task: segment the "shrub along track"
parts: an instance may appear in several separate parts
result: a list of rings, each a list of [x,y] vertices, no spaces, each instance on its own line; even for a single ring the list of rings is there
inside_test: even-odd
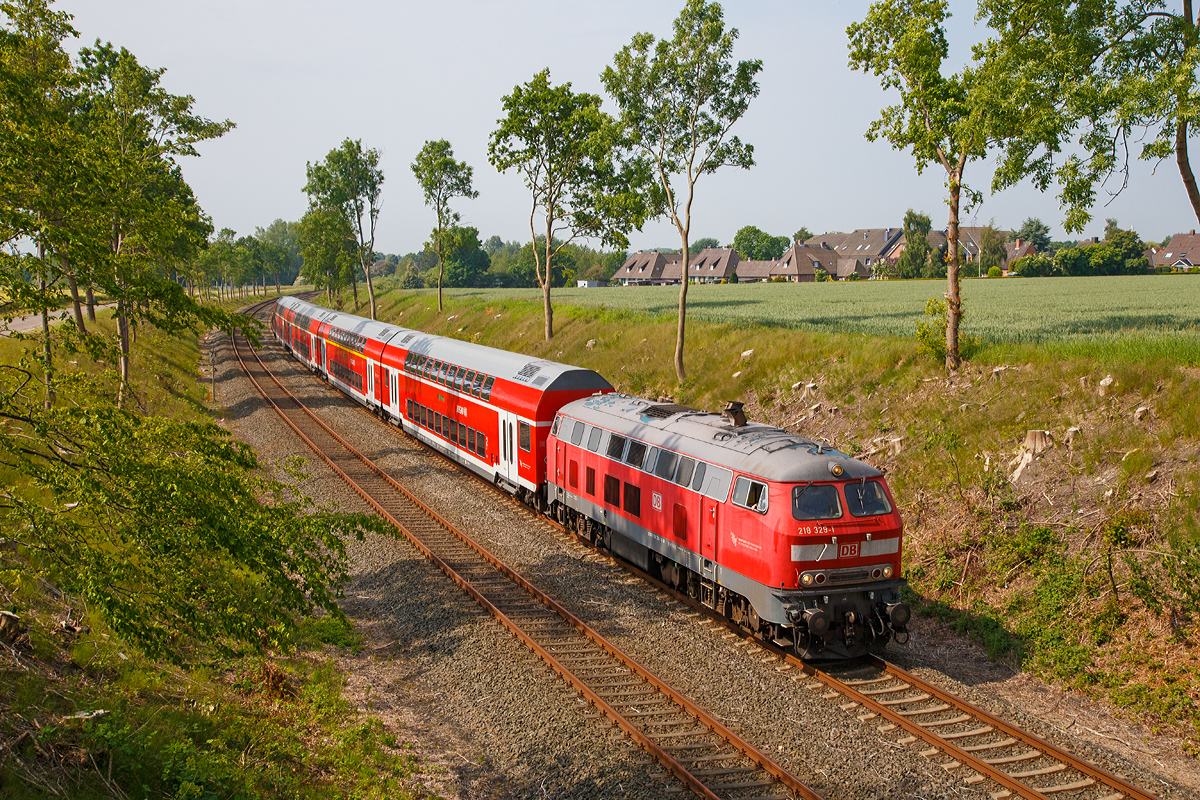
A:
[[[820,796],[724,725],[671,688],[412,495],[316,417],[270,374],[244,337],[234,335],[234,351],[248,377],[294,431],[378,513],[408,538],[420,551],[609,720],[626,733],[687,787],[702,797],[802,798],[820,800]]]
[[[934,747],[921,753],[982,794],[998,798],[1014,796],[1060,800],[1109,800],[1151,797],[1101,769],[1089,765],[1046,742],[1021,731],[891,665],[878,661],[861,666],[858,671],[827,673],[814,670],[769,643],[756,642],[750,649],[786,661],[778,670],[799,667],[793,675],[815,693],[824,688],[823,700],[831,702],[840,696],[848,701],[840,704],[843,711],[853,711],[862,723],[876,726],[881,735],[896,731],[903,745],[922,739]],[[720,618],[713,616],[729,629],[724,638],[744,637],[746,645],[751,645],[751,635]],[[512,501],[535,518],[557,529],[565,540],[580,542],[553,522]],[[665,592],[676,593],[623,562],[616,562]],[[690,599],[674,595],[700,611],[708,612]]]

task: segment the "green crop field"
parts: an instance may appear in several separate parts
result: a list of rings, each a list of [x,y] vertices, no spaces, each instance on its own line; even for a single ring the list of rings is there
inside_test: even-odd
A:
[[[974,279],[962,281],[966,313],[963,332],[991,345],[1022,344],[1048,345],[1061,352],[1128,358],[1161,357],[1188,364],[1200,363],[1200,275],[1159,275],[1155,276],[1024,279]],[[912,336],[928,299],[944,297],[944,281],[869,281],[839,283],[695,285],[688,289],[689,318],[719,323],[774,325],[817,331],[877,335]],[[673,315],[677,306],[678,286],[554,290],[556,306],[601,307],[630,314]],[[534,299],[540,295],[536,290],[453,290],[456,296]]]

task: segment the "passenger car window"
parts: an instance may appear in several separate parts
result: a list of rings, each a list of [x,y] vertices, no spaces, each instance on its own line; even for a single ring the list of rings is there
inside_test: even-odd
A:
[[[475,373],[474,371],[468,371],[461,382],[461,389],[465,392],[469,393],[474,379]]]
[[[809,484],[794,487],[792,491],[792,511],[794,519],[801,521],[831,519],[841,518],[842,514],[839,496],[836,486],[831,484]]]
[[[527,452],[531,451],[531,427],[528,423],[518,422],[518,445],[520,450]]]
[[[582,442],[583,435],[586,427],[585,424],[579,421],[575,421],[575,427],[571,435],[570,440],[571,444],[577,446]]]
[[[848,483],[843,486],[849,511],[853,517],[877,516],[891,513],[892,509],[882,485],[878,480],[869,480],[864,482]]]
[[[644,443],[631,439],[625,461],[626,463],[639,469],[645,457],[646,447]]]
[[[453,387],[457,390],[461,389],[464,373],[464,368],[452,368],[451,371],[453,382]]]
[[[472,391],[473,396],[480,397],[480,388],[484,381],[486,376],[481,372],[476,375]]]
[[[489,400],[495,379],[493,376],[487,376],[481,391],[481,399],[485,400]]]
[[[587,449],[595,453],[598,449],[602,431],[600,428],[593,427],[589,436]]]
[[[477,433],[476,446],[476,454],[481,457],[485,457],[486,453],[486,438],[484,433],[481,431]]]
[[[748,478],[744,476],[739,476],[734,484],[733,501],[736,505],[742,506],[760,513],[766,513],[768,505],[768,496],[766,484]]]

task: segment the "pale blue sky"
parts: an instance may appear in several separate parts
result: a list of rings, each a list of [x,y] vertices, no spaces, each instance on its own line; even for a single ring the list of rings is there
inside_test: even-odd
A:
[[[215,224],[245,234],[278,218],[296,220],[305,212],[304,162],[318,160],[348,136],[382,150],[386,176],[376,249],[401,254],[420,247],[433,223],[408,166],[425,140],[446,138],[475,170],[476,200],[456,202],[466,224],[507,239],[528,239],[528,198],[517,174],[500,175],[486,161],[486,140],[501,113],[500,98],[547,66],[555,82],[571,81],[575,89],[603,94],[598,75],[638,30],[666,36],[683,0],[596,0],[587,4],[547,0],[410,2],[288,0],[62,0],[57,6],[75,15],[81,46],[99,38],[130,48],[146,66],[168,68],[163,82],[171,92],[194,95],[199,113],[238,124],[225,138],[202,145],[202,158],[185,160],[184,173]],[[762,58],[761,93],[734,131],[755,146],[756,166],[749,170],[724,170],[699,182],[691,238],[713,236],[727,243],[742,225],[753,224],[775,235],[789,235],[803,224],[814,232],[899,225],[909,206],[928,213],[939,229],[947,224],[941,168],[916,176],[911,155],[863,139],[863,133],[893,96],[883,93],[876,79],[848,69],[845,28],[866,13],[867,1],[744,0],[725,4],[726,24],[739,28],[738,58]],[[1158,166],[1136,164],[1127,190],[1106,208],[1098,207],[1085,235],[1100,235],[1108,216],[1152,239],[1197,227],[1173,161]],[[987,198],[962,223],[1016,227],[1027,216],[1039,216],[1062,238],[1061,215],[1055,198],[1024,186]],[[679,245],[673,226],[660,221],[630,235],[632,248]],[[973,36],[974,2],[959,2],[951,34],[959,53]],[[976,165],[967,182],[986,189],[991,172]]]

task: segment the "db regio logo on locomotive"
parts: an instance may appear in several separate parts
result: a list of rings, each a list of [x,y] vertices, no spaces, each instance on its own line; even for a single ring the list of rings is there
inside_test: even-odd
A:
[[[662,495],[655,491],[652,495],[652,505],[655,510],[662,511]]]

